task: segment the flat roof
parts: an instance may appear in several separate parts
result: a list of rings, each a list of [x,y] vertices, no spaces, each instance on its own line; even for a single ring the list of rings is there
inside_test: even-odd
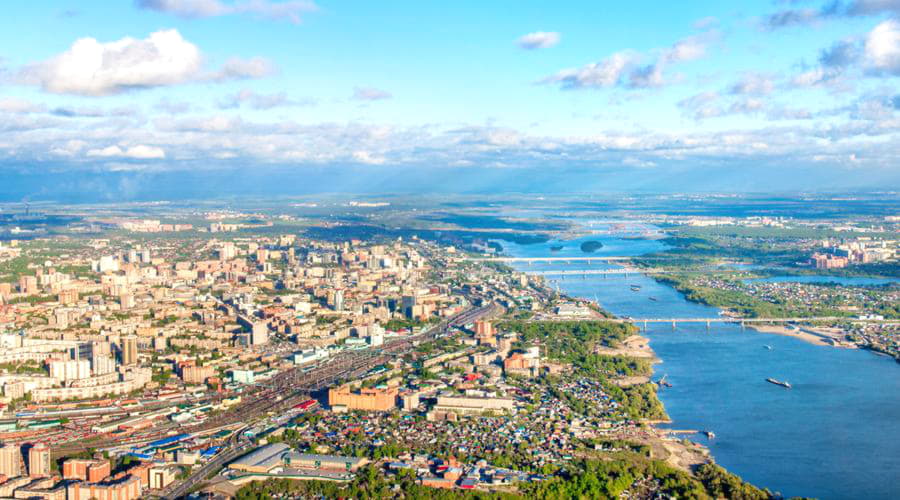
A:
[[[356,457],[350,457],[333,455],[303,454],[294,452],[289,455],[290,461],[308,461],[329,462],[348,463],[355,464],[360,463],[364,459]]]
[[[238,466],[239,467],[257,467],[272,468],[281,464],[283,454],[290,451],[290,447],[283,443],[274,443],[258,448],[249,454],[234,461],[230,465],[230,467]]]

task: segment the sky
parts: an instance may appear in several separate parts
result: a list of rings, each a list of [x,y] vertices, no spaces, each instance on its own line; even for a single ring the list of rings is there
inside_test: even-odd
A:
[[[217,186],[189,190],[191,197],[247,191],[281,194],[342,191],[523,191],[662,190],[899,189],[900,178],[900,0],[633,1],[629,2],[461,1],[454,2],[258,0],[37,0],[7,3],[0,25],[0,170],[2,199],[78,196],[116,198],[187,196],[184,184]]]

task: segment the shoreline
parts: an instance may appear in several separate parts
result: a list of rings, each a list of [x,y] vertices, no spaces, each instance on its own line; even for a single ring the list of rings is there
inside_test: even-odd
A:
[[[762,325],[755,324],[746,326],[760,333],[777,335],[795,338],[814,345],[825,346],[836,346],[825,340],[824,337],[799,329],[790,329],[784,326],[772,325]]]
[[[650,446],[655,456],[676,468],[692,473],[697,466],[708,463],[716,463],[709,448],[702,444],[679,435],[671,429],[661,427],[661,425],[674,423],[666,412],[666,418],[662,419],[641,421],[646,427],[646,434],[643,438],[638,440]],[[637,332],[623,341],[621,346],[617,348],[604,348],[598,349],[598,353],[603,354],[614,353],[618,355],[652,360],[653,366],[662,362],[650,344],[650,339]],[[654,367],[650,376],[621,377],[613,381],[618,386],[650,383],[654,385],[656,390],[656,397],[665,410],[665,406],[658,394],[660,387],[654,382],[652,376],[657,373]],[[622,436],[627,440],[635,436]]]
[[[654,456],[672,466],[685,471],[693,475],[695,468],[703,464],[716,463],[710,449],[701,443],[689,439],[659,425],[674,423],[666,411],[666,419],[648,420],[641,421],[643,431],[636,435],[631,433],[611,434],[612,437],[633,441],[650,446]],[[594,353],[605,355],[617,355],[650,360],[653,365],[663,363],[650,345],[652,341],[638,330],[616,347],[596,347]],[[655,396],[665,411],[665,405],[658,394],[661,387],[652,380],[657,371],[652,367],[650,376],[620,377],[609,381],[620,387],[647,383],[654,384]],[[618,316],[602,308],[598,302],[597,307],[609,314],[609,318],[591,318],[590,321],[601,321],[620,318]],[[559,293],[560,297],[564,297],[571,300],[590,300],[571,296],[567,293]],[[544,284],[543,288],[549,292],[554,292]]]

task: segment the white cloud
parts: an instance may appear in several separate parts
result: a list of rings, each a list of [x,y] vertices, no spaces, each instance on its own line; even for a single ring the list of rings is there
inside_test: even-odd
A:
[[[296,24],[300,23],[302,14],[318,11],[317,7],[312,1],[298,0],[280,1],[250,0],[231,2],[226,2],[219,0],[135,0],[136,5],[140,8],[173,14],[179,17],[190,19],[214,17],[235,14],[248,14],[263,18],[274,20],[284,20]]]
[[[92,157],[115,157],[137,159],[162,159],[166,158],[165,151],[161,148],[153,146],[140,145],[136,145],[123,150],[123,149],[116,145],[112,145],[104,148],[87,150],[87,156]]]
[[[866,63],[872,72],[879,74],[887,74],[900,76],[900,22],[893,20],[886,20],[877,25],[866,37],[864,48]]]
[[[6,98],[0,98],[0,112],[17,113],[28,113],[41,112],[46,110],[45,106],[22,99],[13,97]]]
[[[665,73],[671,65],[699,59],[706,54],[706,39],[710,37],[709,33],[681,39],[670,47],[655,51],[657,56],[648,64],[639,64],[643,61],[651,58],[633,51],[620,51],[597,63],[591,63],[577,69],[565,69],[540,81],[542,83],[557,83],[564,89],[605,88],[620,86],[633,89],[660,87],[672,82],[666,80]]]
[[[598,63],[591,63],[577,69],[569,69],[563,70],[542,80],[542,83],[559,83],[563,89],[604,88],[612,87],[618,84],[627,70],[634,65],[638,58],[637,54],[630,52],[618,52]]]
[[[88,144],[82,140],[73,139],[65,142],[64,144],[58,145],[50,149],[50,153],[61,156],[72,157],[83,149]]]
[[[215,115],[215,116],[200,118],[190,118],[174,121],[166,119],[160,119],[156,120],[156,124],[157,128],[164,131],[185,132],[225,132],[238,129],[242,126],[243,122],[239,117],[233,117],[222,115]]]
[[[303,99],[297,100],[289,98],[285,92],[280,92],[269,94],[261,94],[248,89],[243,89],[236,93],[227,96],[217,104],[220,108],[225,109],[238,108],[245,105],[253,109],[262,110],[270,109],[278,107],[311,106],[316,104],[316,101],[312,99]]]
[[[202,72],[203,56],[197,46],[183,38],[176,29],[155,31],[145,39],[140,40],[129,37],[116,41],[103,43],[93,38],[83,38],[76,41],[67,51],[46,61],[30,65],[20,71],[19,79],[22,83],[39,85],[46,91],[51,93],[96,96],[116,94],[135,89],[172,85],[201,80],[212,80],[217,81],[265,76],[273,71],[271,64],[262,59],[229,59],[220,70],[209,73]]]
[[[704,56],[706,52],[706,44],[705,40],[706,36],[691,36],[676,42],[671,48],[664,50],[660,59],[664,64],[692,61],[700,58]]]
[[[888,13],[896,16],[900,15],[900,0],[853,0],[849,1],[835,0],[827,0],[820,9],[803,8],[782,10],[765,17],[762,22],[763,27],[771,29],[793,26],[808,25],[828,19],[878,15]]]
[[[232,57],[227,60],[223,65],[221,69],[208,75],[206,78],[215,81],[221,81],[241,79],[251,79],[260,78],[271,75],[277,72],[275,65],[269,60],[259,57],[247,59]]]
[[[190,103],[182,101],[174,101],[167,98],[164,98],[157,102],[154,108],[168,114],[182,114],[191,111],[192,107]]]
[[[370,87],[355,87],[352,97],[353,99],[371,101],[389,99],[393,97],[390,92]]]
[[[517,39],[517,44],[522,48],[528,50],[548,48],[552,47],[558,44],[560,40],[560,34],[557,32],[534,32],[525,35]]]
[[[729,90],[731,94],[742,95],[768,95],[773,91],[775,86],[772,79],[764,75],[756,73],[746,73],[740,80],[733,84]]]
[[[352,154],[352,158],[356,161],[361,163],[377,165],[384,164],[386,160],[382,157],[376,156],[367,151],[354,151]]]

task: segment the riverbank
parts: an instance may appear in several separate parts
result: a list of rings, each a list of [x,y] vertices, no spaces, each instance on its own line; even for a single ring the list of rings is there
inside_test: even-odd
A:
[[[704,464],[715,463],[708,448],[702,444],[686,439],[662,426],[673,423],[666,413],[660,418],[638,420],[643,424],[637,429],[630,429],[610,433],[610,437],[638,443],[649,446],[652,451],[652,457],[693,475],[699,466]],[[610,345],[596,345],[591,349],[591,353],[603,356],[647,361],[654,365],[662,362],[652,347],[649,339],[632,328],[629,336]],[[643,385],[649,385],[654,388],[643,397],[652,398],[652,404],[657,404],[665,410],[658,396],[659,387],[652,380],[652,372],[656,372],[651,368],[651,374],[618,375],[609,377],[607,382],[624,389],[628,389]],[[610,319],[611,314],[603,309],[598,303],[590,302],[603,312],[604,317],[592,318],[585,322],[602,322]],[[576,298],[564,293],[559,296],[564,302]],[[545,285],[541,288],[548,293],[554,291]]]
[[[801,329],[788,327],[777,325],[762,325],[754,324],[747,327],[761,333],[772,334],[796,338],[805,342],[816,345],[825,346],[834,346],[834,344],[822,336]]]
[[[634,439],[657,443],[653,455],[663,461],[667,456],[665,436],[651,435],[657,427],[665,434],[672,428],[702,431],[695,434],[675,434],[669,439],[697,441],[707,448],[714,461],[751,482],[785,494],[825,498],[891,498],[893,480],[900,468],[897,442],[883,439],[886,432],[897,432],[898,384],[896,365],[886,356],[871,356],[852,349],[824,349],[816,342],[796,341],[797,336],[750,331],[733,324],[714,325],[709,331],[703,324],[680,324],[674,332],[667,324],[651,324],[640,335],[648,337],[654,352],[664,364],[655,365],[654,381],[666,374],[673,387],[658,388],[657,395],[673,424],[641,427]],[[588,275],[576,278],[560,278],[550,283],[553,289],[571,297],[593,301],[620,318],[719,318],[722,309],[686,299],[684,294],[646,274],[628,277]],[[660,243],[591,235],[584,239],[601,239],[605,247],[598,255],[650,255],[666,250]],[[577,241],[566,242],[564,251],[553,253],[544,245],[510,245],[506,251],[514,257],[535,258],[578,255]],[[523,273],[598,268],[587,264],[549,262],[509,266]],[[880,345],[870,340],[877,332],[855,328],[849,335],[863,347]],[[795,388],[788,391],[764,382],[767,377],[790,381]],[[711,440],[701,433],[709,429],[717,436]],[[636,293],[629,288],[634,283],[643,287]],[[800,328],[823,328],[816,324]]]
[[[671,424],[671,419],[644,420],[643,432],[637,435],[630,433],[626,433],[615,437],[632,440],[650,447],[654,458],[661,460],[676,468],[693,474],[699,466],[704,464],[715,463],[708,448],[699,443],[681,437],[670,429],[661,427],[661,425]],[[650,359],[655,364],[662,362],[650,345],[650,339],[641,335],[635,334],[627,338],[618,347],[600,347],[595,350],[598,354],[614,356],[622,356],[643,359]],[[651,383],[651,376],[623,376],[615,378],[612,382],[619,387],[628,387],[641,384]]]

